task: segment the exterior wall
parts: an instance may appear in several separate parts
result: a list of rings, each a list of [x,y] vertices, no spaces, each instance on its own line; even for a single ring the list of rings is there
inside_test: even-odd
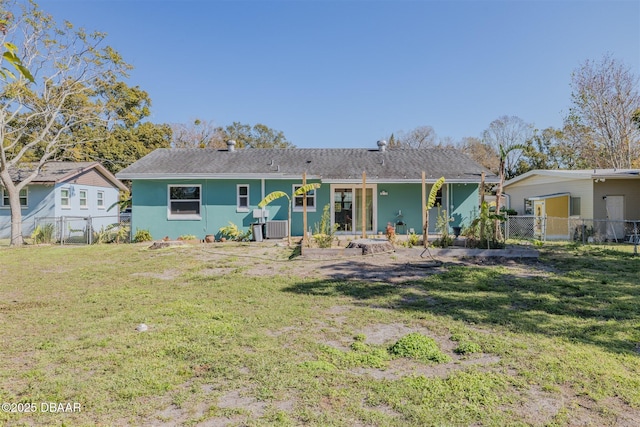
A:
[[[92,227],[96,231],[111,224],[118,222],[118,210],[115,206],[111,211],[107,209],[119,200],[119,189],[112,186],[106,187],[99,182],[100,186],[88,185],[96,180],[90,181],[83,181],[86,183],[80,183],[75,180],[71,182],[57,183],[50,195],[51,202],[55,205],[53,216],[58,217],[66,216],[87,217],[92,217]],[[68,189],[70,194],[69,201],[69,207],[61,207],[61,189]],[[80,191],[84,189],[87,193],[87,203],[85,207],[80,206]],[[104,196],[104,203],[102,207],[97,206],[98,192],[102,192]],[[41,217],[46,215],[37,215]]]
[[[640,179],[608,179],[603,182],[594,183],[593,211],[595,219],[607,219],[606,204],[604,197],[610,195],[615,195],[624,196],[624,217],[628,220],[640,220]]]
[[[452,184],[448,186],[449,192],[450,216],[455,220],[449,224],[452,227],[467,227],[479,215],[479,199],[478,184]]]
[[[51,186],[39,185],[31,185],[27,187],[27,207],[22,208],[22,232],[23,236],[30,236],[35,227],[35,217],[54,216],[54,200]],[[8,206],[0,208],[0,238],[10,238],[11,230],[11,212]]]
[[[524,180],[505,187],[505,192],[509,197],[509,207],[517,211],[519,215],[525,215],[524,199],[556,193],[570,193],[572,197],[580,197],[581,201],[581,212],[580,217],[585,218],[594,218],[593,201],[593,188],[594,182],[590,179],[562,179],[557,177],[545,176],[532,176]]]
[[[388,223],[394,225],[401,219],[406,225],[404,228],[396,227],[397,232],[402,233],[407,233],[412,227],[417,234],[422,234],[422,215],[421,184],[378,184],[377,189],[378,194],[377,213],[377,232],[384,234]],[[400,210],[402,217],[398,216]],[[383,195],[385,191],[388,195]]]
[[[132,221],[132,234],[141,229],[147,229],[155,240],[167,236],[173,240],[182,235],[191,234],[201,238],[210,233],[220,238],[219,229],[231,222],[246,231],[257,220],[253,218],[253,211],[264,196],[274,191],[282,191],[291,197],[294,185],[301,185],[301,180],[269,180],[264,182],[264,193],[262,187],[262,180],[197,180],[134,180],[132,187],[133,200]],[[400,218],[406,225],[402,231],[406,233],[413,228],[419,235],[422,231],[422,211],[421,184],[375,184],[373,188],[377,219],[375,232],[384,234],[387,223],[396,224]],[[449,204],[454,221],[450,226],[464,226],[469,224],[477,212],[478,196],[478,184],[453,184],[444,188],[443,195],[443,204]],[[201,219],[187,220],[168,219],[168,185],[201,185]],[[324,207],[332,203],[332,185],[325,183],[316,191],[315,210],[310,208],[307,213],[307,221],[308,231],[315,232],[316,225],[320,222]],[[275,200],[264,208],[268,213],[267,220],[286,220],[288,216],[288,198],[282,197]],[[237,184],[249,185],[249,212],[236,212]],[[300,237],[303,233],[303,212],[292,210],[291,234]],[[437,207],[430,212],[430,232],[434,232],[437,216]],[[402,210],[402,218],[398,217],[398,212]],[[427,186],[427,194],[432,187]],[[354,234],[360,233],[355,229]]]
[[[315,208],[307,208],[307,225],[312,234],[315,230],[316,223],[319,223],[325,206],[331,201],[330,184],[322,184],[320,188],[315,191]],[[265,208],[269,213],[267,220],[287,220],[288,216],[288,205],[289,201],[287,197],[282,197],[268,204]],[[293,185],[302,185],[302,179],[294,180],[273,180],[265,182],[265,196],[274,191],[282,191],[291,197],[293,192]],[[291,228],[291,232],[292,236],[302,236],[304,223],[303,212],[299,211],[294,211],[292,199]],[[255,202],[256,208],[262,197],[258,197]],[[316,180],[307,180],[307,184],[318,181]]]
[[[220,237],[219,229],[232,222],[245,232],[258,220],[253,218],[253,212],[263,197],[261,180],[176,180],[135,180],[132,185],[133,202],[132,211],[132,234],[141,229],[147,229],[155,240],[167,236],[172,239],[188,234],[194,235],[201,239],[208,233]],[[201,218],[197,220],[182,220],[168,219],[168,185],[201,185]],[[316,207],[314,212],[310,209],[307,216],[308,225],[312,230],[315,223],[320,221],[323,206],[329,201],[329,186],[325,185],[316,191]],[[288,198],[282,197],[270,203],[264,208],[269,214],[266,220],[286,220],[288,216]],[[300,185],[302,180],[274,180],[265,182],[264,195],[281,190],[291,197],[293,184]],[[249,185],[249,212],[237,212],[237,184]],[[303,213],[292,211],[292,235],[303,235]]]

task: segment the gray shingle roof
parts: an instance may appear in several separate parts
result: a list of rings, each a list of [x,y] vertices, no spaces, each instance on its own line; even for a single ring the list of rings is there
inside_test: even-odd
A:
[[[45,163],[32,183],[48,184],[52,184],[65,181],[90,169],[95,168],[116,186],[125,191],[126,187],[98,162],[82,162],[60,161],[51,161]],[[33,172],[37,166],[37,163],[25,163],[15,168],[10,168],[9,172],[14,182],[21,181]]]
[[[393,181],[406,181],[419,182],[423,170],[430,183],[443,175],[448,182],[479,182],[481,173],[485,171],[487,183],[497,182],[496,176],[457,150],[436,148],[423,149],[395,148],[384,151],[364,149],[308,149],[291,148],[287,149],[239,149],[234,151],[206,149],[158,149],[118,173],[117,178],[125,179],[197,178],[254,177],[277,179],[300,177],[305,171],[309,178],[320,178],[324,181],[336,181],[361,180],[362,173],[366,172],[368,181],[374,182]]]

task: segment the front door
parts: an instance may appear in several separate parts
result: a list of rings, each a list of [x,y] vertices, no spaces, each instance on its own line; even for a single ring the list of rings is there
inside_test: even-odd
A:
[[[333,218],[338,232],[342,232],[350,234],[359,234],[362,230],[362,221],[363,217],[362,212],[362,187],[357,187],[337,186],[333,188]],[[375,224],[374,205],[374,189],[368,186],[365,190],[365,211],[364,220],[367,233],[373,233]]]
[[[624,239],[624,196],[613,196],[607,195],[605,199],[605,204],[607,216],[607,231],[606,235],[608,240],[620,240]]]

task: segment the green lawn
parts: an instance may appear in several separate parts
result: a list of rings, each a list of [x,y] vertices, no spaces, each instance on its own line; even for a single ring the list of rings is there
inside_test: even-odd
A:
[[[315,425],[319,426],[564,425],[640,425],[640,257],[610,248],[544,246],[538,263],[470,266],[447,264],[434,274],[426,268],[423,279],[402,283],[343,281],[339,276],[302,278],[296,273],[306,260],[293,259],[288,248],[229,244],[197,245],[151,251],[144,245],[50,246],[0,249],[0,402],[14,403],[14,410],[37,409],[31,413],[0,412],[0,425],[88,426],[93,425]],[[66,405],[70,412],[53,412],[49,402]],[[149,326],[145,333],[134,330],[141,322]]]

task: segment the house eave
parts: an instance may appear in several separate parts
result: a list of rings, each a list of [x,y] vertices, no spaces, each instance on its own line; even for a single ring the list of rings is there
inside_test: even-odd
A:
[[[286,173],[266,175],[262,173],[227,173],[223,174],[183,173],[150,173],[142,174],[138,173],[126,174],[116,174],[117,179],[134,180],[178,180],[221,179],[240,180],[257,179],[284,180],[301,179],[301,174],[288,174]],[[330,178],[323,178],[322,175],[307,175],[305,179],[312,180],[318,180],[328,184],[357,184],[362,182],[362,176],[341,178],[340,177]],[[397,183],[401,184],[414,183],[418,184],[422,182],[421,178],[381,178],[373,176],[366,176],[366,182],[371,184],[392,183]],[[471,178],[467,179],[456,178],[444,181],[447,184],[479,184],[479,179]],[[425,183],[432,184],[436,182],[438,178],[427,178]],[[489,178],[484,181],[488,184],[497,183],[498,181]]]
[[[142,174],[138,173],[128,174],[116,174],[117,179],[134,180],[183,180],[206,179],[234,179],[238,180],[259,179],[289,180],[301,178],[302,174],[290,174],[282,173],[278,174],[250,173],[223,173],[225,174],[217,173],[213,174],[207,173],[153,173]],[[307,174],[306,179],[321,179],[321,176]]]

